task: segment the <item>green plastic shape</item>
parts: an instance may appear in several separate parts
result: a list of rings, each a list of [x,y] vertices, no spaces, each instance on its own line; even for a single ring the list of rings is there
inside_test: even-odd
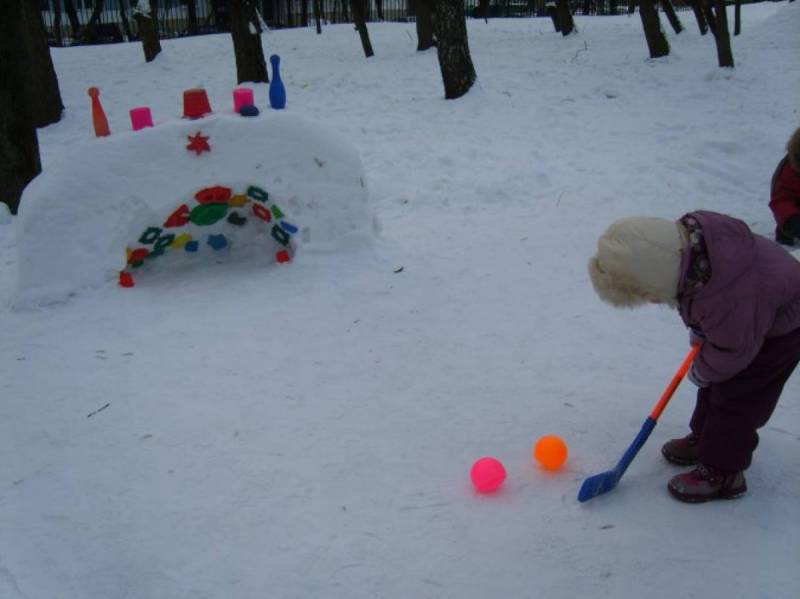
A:
[[[201,226],[208,226],[213,224],[224,218],[228,210],[228,206],[225,204],[205,204],[196,206],[190,213],[190,219],[192,223]]]

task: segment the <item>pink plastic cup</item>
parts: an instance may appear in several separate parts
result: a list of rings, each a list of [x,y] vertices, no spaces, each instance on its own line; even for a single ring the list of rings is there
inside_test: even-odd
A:
[[[236,113],[240,113],[242,106],[254,105],[254,94],[252,89],[246,88],[238,88],[233,91],[234,109]]]
[[[136,131],[148,127],[153,127],[152,115],[149,107],[139,107],[130,110],[130,116],[133,130]]]

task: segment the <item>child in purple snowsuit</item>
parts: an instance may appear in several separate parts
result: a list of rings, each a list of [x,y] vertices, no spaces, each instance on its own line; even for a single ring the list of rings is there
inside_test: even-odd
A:
[[[688,377],[699,387],[688,436],[667,442],[661,450],[667,461],[681,465],[696,465],[695,470],[673,477],[667,486],[673,496],[688,503],[741,496],[747,490],[743,471],[748,468],[759,439],[756,431],[768,422],[786,382],[800,360],[800,262],[774,242],[751,232],[743,221],[718,213],[696,210],[675,222],[660,218],[628,218],[616,222],[599,238],[597,254],[591,259],[589,269],[593,285],[600,298],[616,306],[631,307],[647,303],[662,303],[676,308],[689,329],[692,343],[703,343]]]

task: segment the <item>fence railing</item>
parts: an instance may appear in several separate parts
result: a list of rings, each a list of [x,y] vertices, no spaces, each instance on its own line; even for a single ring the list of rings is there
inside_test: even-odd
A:
[[[51,46],[63,46],[119,42],[138,39],[138,30],[134,16],[137,6],[141,3],[155,8],[158,32],[161,39],[228,31],[228,0],[30,0],[39,2]],[[316,24],[315,0],[255,0],[265,24],[271,28],[310,26]],[[367,21],[415,21],[416,0],[365,0],[368,8]],[[546,0],[491,0],[487,17],[547,17]],[[617,14],[628,11],[629,0],[569,0],[574,14]],[[319,0],[320,18],[323,24],[351,22],[351,0]],[[469,17],[484,18],[484,12],[479,0],[464,0],[465,12]],[[674,0],[677,10],[686,8],[682,0]]]

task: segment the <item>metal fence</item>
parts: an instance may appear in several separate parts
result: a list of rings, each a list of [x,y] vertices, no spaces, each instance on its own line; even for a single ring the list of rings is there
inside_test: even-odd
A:
[[[138,4],[153,7],[161,39],[228,31],[228,0],[32,0],[39,2],[51,45],[58,46],[120,42],[139,39],[135,14]],[[315,4],[319,4],[321,23],[326,24],[351,21],[351,0],[255,0],[265,25],[271,28],[312,26],[316,24]],[[416,0],[367,0],[367,21],[415,21]],[[545,5],[548,0],[491,0],[487,17],[518,17],[547,16]],[[628,10],[629,0],[569,0],[574,14],[615,14]],[[467,17],[484,18],[484,12],[478,0],[464,0]],[[675,3],[677,9],[683,3],[679,0]]]

